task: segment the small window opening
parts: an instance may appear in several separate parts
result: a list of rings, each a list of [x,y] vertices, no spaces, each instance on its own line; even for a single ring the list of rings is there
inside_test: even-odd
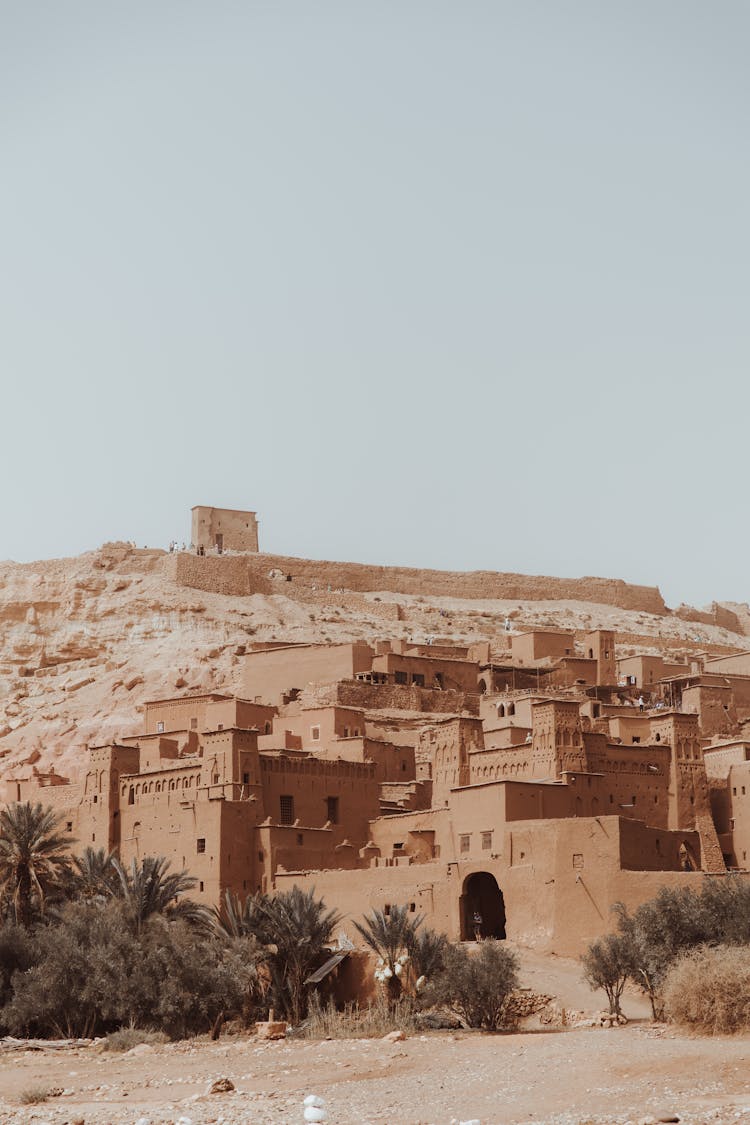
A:
[[[197,838],[197,853],[201,854],[205,853],[206,849],[206,842],[205,838]]]

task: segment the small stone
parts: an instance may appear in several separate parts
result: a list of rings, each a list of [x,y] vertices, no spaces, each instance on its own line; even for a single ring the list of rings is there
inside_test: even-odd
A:
[[[234,1091],[235,1087],[234,1083],[227,1077],[221,1077],[208,1084],[206,1091],[208,1095],[227,1093]]]

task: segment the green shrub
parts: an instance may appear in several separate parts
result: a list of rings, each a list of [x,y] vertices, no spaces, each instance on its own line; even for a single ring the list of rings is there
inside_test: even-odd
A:
[[[716,948],[700,948],[684,956],[673,965],[666,978],[663,991],[665,1012],[671,1021],[706,1034],[721,1034],[743,1032],[750,1029],[750,958],[746,950],[738,947],[723,946]]]
[[[584,969],[584,978],[593,990],[603,989],[608,997],[610,1013],[617,1015],[621,1014],[620,1001],[625,985],[634,968],[632,943],[620,934],[610,934],[592,943],[581,959]]]
[[[148,919],[138,936],[125,922],[120,904],[88,902],[67,905],[58,924],[40,928],[36,936],[36,962],[27,972],[16,972],[12,979],[12,994],[0,1011],[0,1023],[12,1034],[43,1036],[84,1037],[132,1026],[159,1030],[174,1038],[209,1030],[221,1012],[241,1011],[250,979],[256,974],[255,963],[244,958],[241,943],[229,946],[214,936],[202,936],[185,921],[169,922],[159,914]]]
[[[667,974],[678,959],[691,950],[705,944],[750,945],[750,883],[730,876],[725,878],[709,878],[702,881],[700,893],[690,888],[663,888],[655,898],[639,906],[631,916],[621,903],[615,905],[620,935],[627,944],[631,962],[631,978],[650,998],[654,1018],[664,1017],[663,988]]]
[[[424,1002],[453,1011],[469,1027],[498,1030],[506,1025],[506,1005],[511,994],[518,985],[518,962],[516,956],[499,941],[490,939],[484,941],[470,953],[465,946],[450,946],[445,950],[442,969],[429,984],[425,991]]]

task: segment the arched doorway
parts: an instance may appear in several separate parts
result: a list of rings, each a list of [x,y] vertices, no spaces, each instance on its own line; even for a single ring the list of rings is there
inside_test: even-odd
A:
[[[461,898],[461,940],[472,940],[474,936],[473,915],[478,912],[482,918],[481,932],[483,937],[506,939],[506,915],[503,895],[494,876],[487,872],[478,872],[466,877]]]

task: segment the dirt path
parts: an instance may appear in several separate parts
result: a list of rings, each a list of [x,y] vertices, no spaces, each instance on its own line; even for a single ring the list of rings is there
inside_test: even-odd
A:
[[[143,1047],[123,1056],[107,1054],[95,1047],[63,1052],[13,1052],[0,1055],[0,1123],[64,1125],[133,1125],[143,1118],[155,1125],[188,1118],[193,1125],[256,1123],[303,1123],[302,1098],[313,1091],[326,1099],[331,1125],[443,1125],[477,1119],[484,1125],[624,1123],[677,1114],[683,1123],[750,1121],[750,1037],[708,1040],[690,1038],[647,1025],[631,1025],[625,1028],[491,1036],[474,1033],[420,1035],[395,1044],[370,1040],[313,1042],[292,1041],[261,1045],[250,1039]],[[37,1106],[18,1106],[21,1091],[40,1085],[63,1088],[66,1093]],[[237,1088],[233,1094],[206,1095],[206,1083],[222,1075],[230,1078]]]

